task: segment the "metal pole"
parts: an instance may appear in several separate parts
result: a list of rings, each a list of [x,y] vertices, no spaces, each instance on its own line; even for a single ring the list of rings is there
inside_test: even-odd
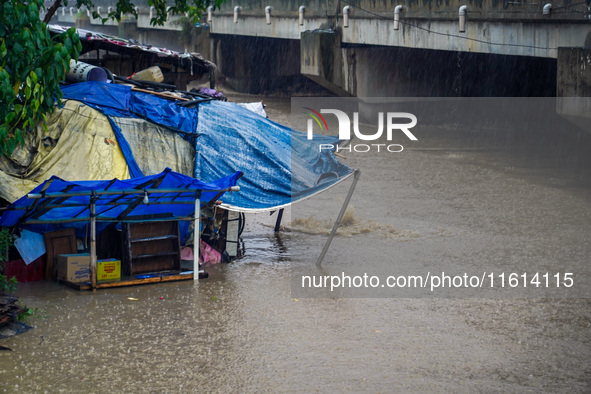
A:
[[[328,239],[327,240],[321,253],[321,254],[316,263],[317,267],[320,267],[323,260],[333,239],[340,224],[348,206],[353,193],[355,189],[357,183],[360,176],[360,170],[356,169],[354,172],[354,178],[345,200],[338,216],[334,224]]]
[[[275,232],[279,232],[280,228],[280,226],[282,219],[284,211],[284,210],[285,209],[281,208],[278,213],[278,217],[277,217],[275,226],[274,230]]]
[[[91,285],[93,292],[96,291],[97,273],[97,265],[96,242],[96,214],[95,209],[96,195],[93,193],[90,200],[90,265]]]
[[[200,194],[196,194],[195,204],[194,235],[194,254],[193,277],[194,281],[198,284],[199,274],[199,259],[200,237]]]
[[[32,193],[27,194],[27,198],[33,199],[50,198],[56,198],[80,196],[86,196],[95,195],[95,197],[106,195],[129,195],[149,193],[150,194],[157,194],[156,198],[163,198],[163,196],[158,196],[158,194],[176,193],[187,194],[194,192],[194,190],[183,188],[164,189],[152,188],[140,189],[142,190],[134,189],[126,189],[114,191],[108,190],[98,192],[94,190],[79,192]],[[240,191],[240,186],[233,186],[226,189],[206,190],[206,192],[228,192]],[[203,190],[197,190],[200,192]]]

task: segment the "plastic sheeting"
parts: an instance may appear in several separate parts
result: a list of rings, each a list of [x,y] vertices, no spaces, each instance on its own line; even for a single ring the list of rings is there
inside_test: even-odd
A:
[[[274,210],[311,195],[345,179],[352,173],[351,169],[338,161],[332,152],[325,150],[318,152],[318,143],[337,144],[337,138],[315,135],[313,141],[306,140],[306,135],[269,120],[236,104],[217,101],[203,101],[192,107],[185,107],[150,94],[134,91],[128,86],[94,82],[86,82],[63,87],[64,98],[81,101],[103,113],[106,117],[74,101],[68,101],[67,106],[79,106],[77,134],[60,139],[60,143],[69,146],[67,150],[55,151],[55,155],[61,157],[61,165],[48,172],[46,167],[39,167],[37,181],[54,174],[66,179],[101,179],[135,177],[152,174],[165,167],[209,182],[231,173],[241,170],[245,174],[240,180],[241,192],[225,196],[223,201],[229,209],[240,211],[255,211]],[[120,168],[114,152],[107,161],[107,152],[96,153],[95,146],[102,146],[100,142],[123,155],[129,174],[110,175]],[[104,136],[90,127],[100,122],[100,131],[116,138]],[[87,167],[87,171],[77,171],[77,166],[71,166],[71,157],[79,166]],[[6,194],[0,194],[9,201],[15,201]],[[79,142],[92,139],[92,144]],[[20,191],[19,197],[31,189]]]
[[[164,99],[144,92],[132,91],[131,86],[104,83],[96,81],[74,84],[62,87],[64,98],[81,101],[98,109],[106,115],[125,117],[140,117],[162,126],[175,130],[191,134],[195,132],[197,121],[197,111],[193,108],[187,108],[179,105],[174,101]]]
[[[236,104],[249,110],[265,118],[267,118],[267,114],[264,108],[265,108],[264,104],[261,102],[253,102],[251,103],[236,103]]]
[[[224,197],[225,207],[239,211],[256,211],[273,210],[315,193],[339,182],[352,174],[352,170],[338,161],[331,151],[318,152],[318,143],[337,144],[337,137],[314,136],[314,141],[308,141],[305,134],[288,128],[260,116],[234,103],[215,101],[203,102],[192,108],[183,107],[174,102],[141,92],[97,82],[89,82],[64,87],[64,97],[86,100],[92,105],[102,105],[105,113],[120,117],[116,122],[121,125],[123,137],[130,136],[129,143],[132,153],[124,152],[131,168],[135,162],[149,172],[145,163],[166,157],[172,163],[179,164],[182,157],[192,154],[194,170],[191,175],[204,180],[216,179],[230,172],[241,171],[245,174],[240,180],[241,193]],[[157,141],[149,142],[149,137],[145,138],[124,126],[123,116],[132,117],[137,116],[171,130],[180,131],[187,142],[196,144],[192,150],[179,140],[173,142]],[[185,162],[175,168],[186,174],[189,164]],[[130,98],[116,98],[115,93]],[[101,95],[106,98],[104,103],[100,104]],[[150,155],[149,145],[156,154]],[[175,147],[170,150],[166,146],[171,144]]]
[[[338,161],[331,151],[318,152],[318,143],[326,143],[337,144],[337,137],[315,136],[313,141],[307,140],[306,134],[291,129],[264,118],[236,104],[216,101],[199,104],[199,121],[197,129],[198,136],[196,146],[197,164],[195,176],[202,179],[214,179],[222,173],[239,169],[245,173],[240,181],[241,193],[227,196],[223,199],[225,205],[230,209],[241,211],[264,211],[284,206],[313,194],[342,180],[352,173],[351,169]]]
[[[159,172],[164,168],[169,167],[174,171],[188,175],[193,175],[194,163],[194,144],[184,139],[182,135],[162,126],[136,118],[112,117],[113,121],[121,129],[121,133],[127,142],[131,150],[140,170],[144,174],[153,174]]]
[[[0,197],[10,202],[14,201],[53,175],[66,179],[98,180],[115,178],[126,179],[130,177],[128,166],[108,119],[101,113],[79,102],[67,101],[61,109],[57,109],[48,117],[47,132],[40,126],[36,132],[24,146],[18,148],[10,158],[4,157],[0,160]]]
[[[96,203],[97,234],[113,222],[132,219],[145,220],[172,220],[193,215],[196,191],[203,191],[201,198],[202,205],[215,198],[219,191],[235,185],[240,173],[235,174],[207,183],[167,169],[161,173],[154,175],[126,180],[114,180],[69,182],[54,176],[34,189],[31,193],[42,193],[45,197],[38,199],[32,199],[24,196],[9,206],[0,218],[0,226],[10,227],[17,225],[22,228],[39,233],[60,228],[59,221],[81,219],[79,223],[67,223],[62,227],[74,227],[80,236],[84,237],[90,216],[90,197],[89,192],[94,191],[99,193]],[[144,205],[144,194],[125,194],[123,191],[148,189],[186,189],[188,192],[178,193],[151,192],[148,196],[148,203]],[[52,193],[86,193],[88,194],[68,197],[47,196]],[[100,195],[103,191],[114,192],[114,194]],[[31,223],[31,221],[43,221],[48,223]]]

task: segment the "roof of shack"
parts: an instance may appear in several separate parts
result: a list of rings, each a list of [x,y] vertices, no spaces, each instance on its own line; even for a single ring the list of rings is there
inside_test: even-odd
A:
[[[118,179],[95,181],[67,181],[55,176],[44,182],[29,193],[10,205],[0,218],[0,226],[9,227],[17,225],[28,230],[41,233],[61,227],[75,227],[83,232],[91,214],[90,205],[94,200],[98,233],[112,223],[135,221],[179,220],[194,215],[196,197],[201,198],[201,205],[212,203],[226,191],[233,187],[242,174],[238,172],[211,182],[205,182],[173,171],[168,168],[158,174],[125,180]]]
[[[128,55],[134,58],[141,58],[142,61],[148,64],[167,64],[181,68],[197,76],[205,74],[215,69],[215,64],[203,58],[201,54],[197,53],[182,53],[172,50],[155,46],[144,44],[132,39],[126,39],[102,33],[81,29],[77,29],[82,46],[82,54],[95,50],[100,49],[106,50],[123,55]],[[70,27],[58,25],[49,25],[48,28],[51,34],[58,35],[66,31]]]

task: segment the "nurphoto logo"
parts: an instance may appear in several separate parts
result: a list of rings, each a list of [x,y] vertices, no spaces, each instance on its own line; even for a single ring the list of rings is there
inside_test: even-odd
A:
[[[308,107],[302,107],[311,112],[305,112],[310,118],[307,122],[307,139],[312,141],[313,137],[314,122],[323,130],[330,131],[327,124],[326,120],[322,114],[330,114],[336,116],[338,124],[338,136],[341,141],[352,141],[351,124],[353,127],[353,136],[362,141],[375,141],[382,137],[385,128],[387,141],[391,141],[395,131],[401,131],[409,140],[414,141],[418,140],[409,130],[418,124],[416,116],[410,113],[402,112],[378,112],[378,128],[376,132],[372,134],[365,134],[359,130],[359,112],[353,112],[353,122],[345,111],[334,109],[320,109],[320,112]],[[382,150],[394,153],[403,151],[403,146],[399,144],[371,143],[362,143],[360,144],[348,144],[344,145],[334,144],[319,144],[319,151],[327,150],[355,152],[362,153],[372,151],[380,152]],[[402,120],[408,120],[404,123],[398,123]]]

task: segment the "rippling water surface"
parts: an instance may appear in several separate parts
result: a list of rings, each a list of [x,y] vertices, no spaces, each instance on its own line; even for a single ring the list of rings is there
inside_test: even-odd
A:
[[[274,215],[249,215],[241,246],[245,255],[234,263],[209,268],[210,278],[197,284],[182,282],[81,293],[53,283],[21,284],[18,289],[23,303],[39,310],[31,322],[36,328],[1,342],[14,350],[0,353],[0,387],[7,392],[310,392],[500,392],[587,392],[591,391],[591,301],[587,298],[394,298],[298,297],[292,293],[292,260],[313,267],[346,189],[332,192],[314,202],[316,210],[295,208],[285,216],[286,232],[273,234]],[[416,268],[456,261],[464,268],[528,269],[583,268],[576,280],[589,284],[584,268],[591,258],[591,166],[588,153],[591,135],[570,135],[557,141],[547,135],[548,143],[517,140],[508,150],[505,138],[474,140],[465,146],[433,130],[425,130],[420,138],[423,144],[394,159],[387,155],[347,157],[345,163],[363,170],[347,225],[336,238],[323,266],[352,268],[351,257],[364,250],[356,265],[368,270],[380,259]],[[290,109],[288,99],[265,98],[270,117],[287,124]],[[254,98],[237,96],[237,100],[249,101]]]

